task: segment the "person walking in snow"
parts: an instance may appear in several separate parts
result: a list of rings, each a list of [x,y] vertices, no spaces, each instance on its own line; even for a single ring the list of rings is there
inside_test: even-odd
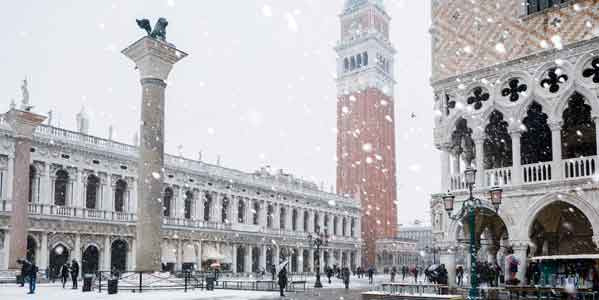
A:
[[[34,262],[31,262],[28,267],[27,274],[29,285],[29,290],[28,294],[33,294],[35,293],[37,277],[37,273],[39,269]]]
[[[62,287],[65,288],[66,283],[68,279],[70,271],[69,265],[66,262],[62,267],[60,272],[62,283]]]
[[[369,284],[373,284],[374,268],[372,267],[371,266],[368,270],[368,272]]]
[[[79,287],[77,287],[79,272],[79,266],[76,260],[73,259],[72,261],[71,270],[72,288],[72,289],[76,289]]]
[[[288,282],[286,267],[284,267],[279,271],[278,276],[278,281],[280,292],[280,296],[282,297],[286,296],[284,294],[284,289],[285,289],[287,285],[287,280]]]
[[[342,274],[343,281],[345,285],[345,289],[348,289],[349,287],[350,273],[349,268],[345,267],[341,270]]]

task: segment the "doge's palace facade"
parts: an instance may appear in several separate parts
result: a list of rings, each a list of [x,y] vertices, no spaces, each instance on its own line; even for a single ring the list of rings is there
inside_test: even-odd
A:
[[[177,270],[186,268],[205,269],[211,262],[218,261],[228,270],[237,273],[255,272],[262,268],[266,269],[284,259],[289,259],[292,272],[313,272],[317,255],[323,258],[321,269],[326,265],[341,265],[355,268],[361,260],[360,206],[356,201],[319,190],[316,185],[280,171],[274,175],[263,169],[254,173],[247,173],[177,156],[165,155],[165,187],[161,201],[164,208],[162,223],[162,269]],[[57,272],[55,267],[73,258],[82,263],[83,272],[108,269],[133,270],[135,266],[135,227],[137,203],[136,195],[140,184],[137,180],[137,147],[86,134],[88,121],[81,113],[78,117],[79,131],[71,131],[45,124],[38,127],[33,134],[31,150],[28,248],[27,255],[42,268]],[[13,205],[11,198],[15,144],[14,132],[3,118],[0,123],[0,270],[7,269],[10,236],[9,219]],[[329,236],[329,243],[317,254],[306,238],[315,232],[317,227]]]
[[[456,197],[458,210],[467,193],[463,172],[469,165],[477,170],[475,193],[486,207],[477,211],[476,233],[480,240],[477,246],[480,250],[479,256],[501,265],[507,251],[513,251],[522,263],[517,274],[522,283],[528,259],[533,256],[544,255],[597,253],[599,238],[598,146],[599,122],[599,42],[597,27],[599,23],[599,4],[594,1],[564,1],[552,6],[547,5],[548,1],[512,0],[503,2],[458,0],[452,1],[432,0],[432,28],[433,82],[435,115],[434,143],[441,152],[442,190],[431,197],[434,242],[442,247],[441,262],[447,266],[451,279],[455,273],[455,256],[467,248],[467,223],[449,220],[442,203],[442,193],[450,190]],[[496,213],[488,200],[488,190],[495,185],[503,189],[503,203]]]

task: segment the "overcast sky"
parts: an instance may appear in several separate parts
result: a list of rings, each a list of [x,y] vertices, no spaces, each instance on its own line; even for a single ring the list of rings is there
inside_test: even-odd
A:
[[[252,171],[266,164],[278,168],[329,187],[335,183],[336,101],[334,44],[339,38],[339,18],[344,0],[212,0],[48,1],[19,0],[3,3],[4,28],[0,53],[0,93],[6,110],[11,98],[20,101],[20,81],[26,76],[29,81],[31,101],[42,114],[54,109],[54,124],[75,130],[75,115],[84,104],[91,118],[90,134],[107,137],[109,124],[114,124],[116,140],[129,143],[138,129],[140,97],[139,77],[132,64],[119,52],[144,34],[135,24],[135,18],[149,17],[153,25],[159,15],[168,18],[167,39],[190,55],[175,66],[170,76],[166,104],[166,148],[168,152],[196,159],[202,150],[204,161],[214,163],[219,154],[223,166]],[[395,70],[397,85],[395,89],[400,223],[408,223],[417,218],[428,220],[428,205],[430,192],[439,192],[440,180],[439,156],[432,144],[432,94],[430,86],[429,0],[386,0],[386,8],[391,17],[391,39],[397,50]]]

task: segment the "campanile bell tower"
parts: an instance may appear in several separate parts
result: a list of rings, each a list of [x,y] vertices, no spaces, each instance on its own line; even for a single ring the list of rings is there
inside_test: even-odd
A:
[[[375,243],[377,239],[395,238],[397,227],[395,140],[394,98],[393,94],[395,82],[393,72],[395,50],[389,40],[389,28],[390,16],[386,13],[382,0],[347,0],[340,16],[341,30],[341,38],[335,48],[337,55],[337,194],[353,196],[361,201],[362,213],[361,224],[362,236],[365,242],[362,265],[367,266],[375,265]]]

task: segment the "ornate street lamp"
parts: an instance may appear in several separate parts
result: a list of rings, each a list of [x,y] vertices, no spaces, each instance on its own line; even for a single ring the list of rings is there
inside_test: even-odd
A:
[[[476,169],[469,167],[464,172],[465,182],[469,190],[469,197],[463,203],[459,211],[454,215],[451,214],[454,208],[455,196],[450,193],[442,196],[444,207],[447,212],[450,219],[457,221],[467,216],[469,221],[470,241],[469,250],[471,265],[470,279],[471,285],[469,292],[469,299],[478,299],[478,285],[476,239],[475,228],[476,214],[475,212],[477,208],[482,207],[482,200],[473,197],[473,189],[476,179]],[[489,194],[490,200],[497,213],[502,200],[502,189],[498,187],[490,188]]]
[[[310,233],[308,235],[308,239],[310,246],[316,248],[316,267],[315,265],[316,273],[316,279],[314,287],[317,288],[321,288],[323,287],[320,280],[320,265],[321,261],[320,254],[320,246],[328,246],[328,236],[325,234],[321,234],[318,225],[316,228],[316,234],[314,235]]]

